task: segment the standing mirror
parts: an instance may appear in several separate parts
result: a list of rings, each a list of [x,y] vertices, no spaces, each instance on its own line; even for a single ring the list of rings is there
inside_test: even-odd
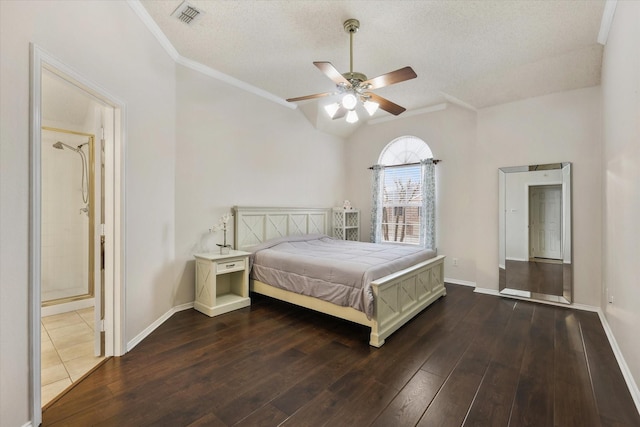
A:
[[[571,191],[571,163],[557,163],[553,164],[499,168],[499,289],[501,295],[527,298],[568,304],[572,302]]]

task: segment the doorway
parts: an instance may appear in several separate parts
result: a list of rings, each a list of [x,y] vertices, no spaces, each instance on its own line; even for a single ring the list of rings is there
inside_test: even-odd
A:
[[[103,294],[102,253],[95,250],[101,246],[101,236],[96,231],[95,224],[102,224],[104,219],[102,178],[104,167],[101,154],[102,139],[96,143],[95,134],[86,132],[102,126],[103,114],[109,114],[109,108],[97,103],[71,84],[44,70],[42,77],[42,121],[46,124],[55,124],[66,128],[42,126],[41,139],[41,304],[41,397],[43,407],[84,376],[104,359],[103,331],[101,327],[104,316],[102,301]]]
[[[529,187],[529,258],[532,260],[545,260],[561,262],[562,258],[562,243],[561,239],[562,231],[562,185],[540,185]]]
[[[122,171],[122,157],[124,105],[101,88],[35,45],[31,45],[30,254],[30,354],[32,421],[35,426],[41,423],[43,406],[51,396],[44,396],[42,387],[46,375],[69,374],[69,386],[91,369],[98,358],[124,355],[122,271],[123,246],[122,219],[122,189],[124,185]],[[57,356],[61,362],[77,359],[74,368],[62,363],[54,368],[45,367],[44,351],[52,347],[60,351],[53,337],[63,329],[82,332],[85,348],[73,343]],[[75,326],[67,322],[73,317],[80,321]],[[69,338],[63,336],[61,340],[69,344]]]

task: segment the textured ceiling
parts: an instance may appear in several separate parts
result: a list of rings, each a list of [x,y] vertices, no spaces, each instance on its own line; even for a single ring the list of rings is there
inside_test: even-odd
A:
[[[604,8],[605,0],[541,1],[254,1],[220,1],[190,0],[190,4],[206,12],[198,22],[188,25],[169,15],[181,4],[181,0],[140,0],[143,6],[182,57],[195,61],[284,99],[333,90],[335,85],[313,65],[312,61],[329,61],[341,72],[349,71],[349,37],[342,27],[347,18],[357,18],[362,24],[354,39],[354,70],[372,77],[410,65],[419,76],[415,79],[376,90],[381,95],[411,111],[449,101],[475,108],[479,108],[559,91],[599,85],[602,50],[597,39]],[[300,102],[301,111],[319,128],[336,126],[330,123],[320,123],[318,104],[326,101],[322,99]],[[386,117],[388,113],[380,112],[374,117]]]

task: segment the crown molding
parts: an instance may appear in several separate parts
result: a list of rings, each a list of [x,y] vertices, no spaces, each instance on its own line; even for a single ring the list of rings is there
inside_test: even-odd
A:
[[[261,97],[291,109],[296,109],[297,105],[289,102],[266,91],[244,82],[240,80],[216,70],[203,64],[181,56],[177,56],[176,63],[206,75],[250,93]]]
[[[367,121],[367,124],[371,125],[386,122],[405,118],[417,115],[440,111],[444,110],[448,107],[446,103],[441,103],[435,105],[418,109],[412,110],[406,110],[402,115],[396,116],[392,115],[378,118]]]
[[[127,0],[127,3],[132,9],[169,55],[175,62],[181,56],[172,44],[144,7],[139,0]]]
[[[176,63],[235,87],[250,93],[291,109],[296,109],[298,105],[285,101],[285,100],[266,91],[223,73],[205,65],[182,56],[179,53],[157,24],[149,14],[139,0],[127,0],[127,3],[157,40],[167,53]]]
[[[478,109],[470,104],[463,101],[458,98],[455,97],[444,92],[440,92],[441,95],[450,103],[469,110],[476,112],[478,111]]]
[[[599,33],[597,38],[597,42],[602,45],[606,45],[606,44],[611,26],[617,4],[617,0],[607,0],[605,4],[602,18]]]

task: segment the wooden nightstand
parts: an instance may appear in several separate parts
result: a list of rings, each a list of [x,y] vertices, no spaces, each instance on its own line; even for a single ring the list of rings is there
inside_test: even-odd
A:
[[[210,316],[214,316],[245,307],[250,306],[248,279],[249,271],[248,258],[251,253],[240,251],[231,250],[229,254],[209,253],[195,254],[196,262],[196,275],[194,308],[199,311]]]

